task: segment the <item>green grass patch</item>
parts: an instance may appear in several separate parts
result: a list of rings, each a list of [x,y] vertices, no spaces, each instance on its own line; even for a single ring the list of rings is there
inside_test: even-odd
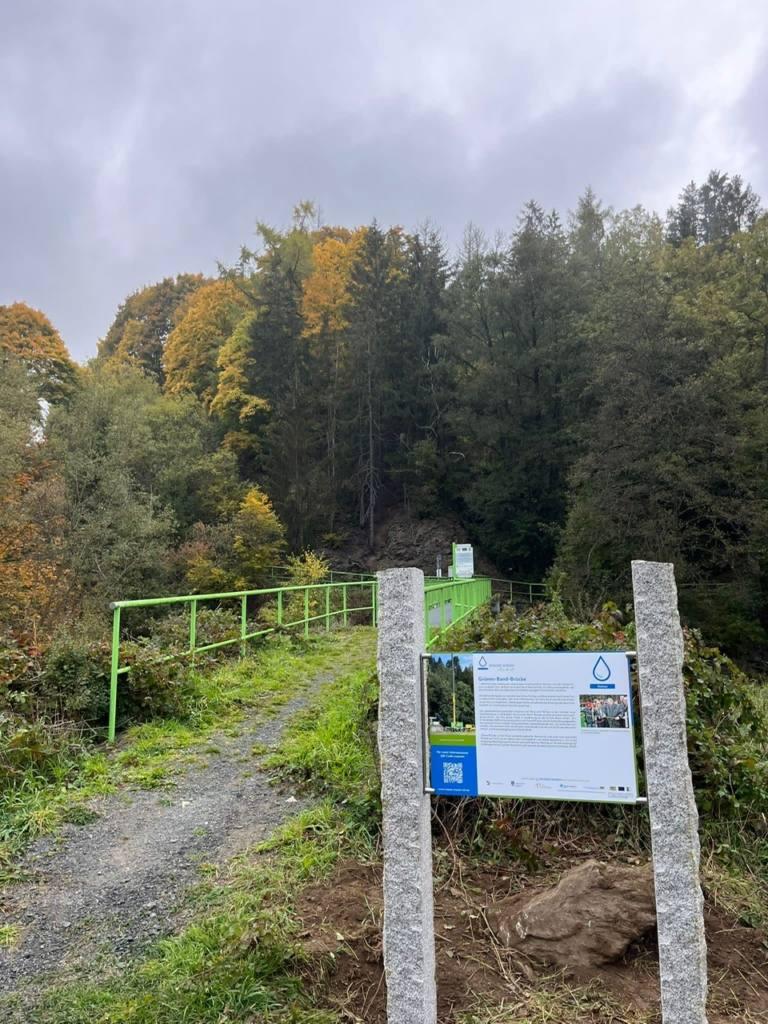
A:
[[[290,776],[302,782],[311,791],[344,805],[360,825],[377,833],[380,815],[379,780],[375,754],[376,740],[376,708],[378,697],[378,680],[369,669],[362,669],[338,679],[324,687],[317,700],[290,724],[277,751],[266,759],[265,764],[282,777]]]
[[[21,931],[19,926],[10,924],[0,925],[0,949],[10,949],[16,946],[20,938]]]

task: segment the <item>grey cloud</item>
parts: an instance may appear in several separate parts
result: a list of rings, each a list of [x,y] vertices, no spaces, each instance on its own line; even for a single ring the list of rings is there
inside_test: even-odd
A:
[[[531,71],[524,57],[505,62],[501,50],[487,69],[480,64],[464,97],[456,79],[456,95],[441,103],[418,86],[418,45],[399,46],[397,31],[408,7],[395,1],[385,9],[348,0],[325,3],[184,0],[71,0],[67,3],[12,0],[0,42],[0,191],[0,302],[21,298],[47,311],[79,358],[92,355],[118,304],[132,290],[166,275],[187,271],[215,272],[215,260],[232,260],[241,242],[251,241],[256,218],[284,225],[296,200],[313,197],[330,223],[400,223],[409,228],[429,217],[456,243],[468,219],[488,229],[512,230],[521,204],[530,197],[565,211],[588,183],[613,205],[635,204],[649,185],[668,190],[670,201],[691,174],[685,154],[687,108],[673,81],[627,65],[604,90],[576,88],[559,105],[536,112],[531,95]],[[425,19],[423,30],[435,62],[434,38]],[[451,87],[453,69],[447,64],[442,78]],[[748,130],[759,138],[761,126],[755,120]]]
[[[754,148],[753,163],[748,176],[755,190],[761,195],[764,205],[768,205],[768,154],[765,147],[766,124],[768,117],[768,46],[763,51],[758,70],[735,112],[735,120],[747,143]]]

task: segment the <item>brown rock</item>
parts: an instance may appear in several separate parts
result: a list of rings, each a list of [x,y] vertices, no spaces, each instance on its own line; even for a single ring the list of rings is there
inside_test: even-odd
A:
[[[564,873],[557,885],[532,895],[516,894],[491,906],[486,913],[491,929],[503,945],[519,950],[534,959],[562,967],[578,969],[598,966],[619,959],[632,942],[642,937],[656,922],[654,895],[651,865],[639,867],[606,864],[590,860]]]

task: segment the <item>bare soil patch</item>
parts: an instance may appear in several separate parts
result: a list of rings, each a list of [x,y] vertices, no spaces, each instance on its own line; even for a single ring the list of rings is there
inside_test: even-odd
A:
[[[440,1024],[452,1024],[461,1012],[479,1004],[510,1006],[510,1021],[515,1007],[524,1007],[536,990],[564,984],[582,986],[607,997],[603,1007],[616,1004],[616,1016],[606,1016],[604,1007],[591,1016],[547,1017],[554,1024],[571,1024],[575,1020],[651,1021],[660,1019],[655,933],[630,948],[620,961],[582,973],[555,972],[500,947],[487,926],[486,911],[495,902],[520,889],[516,881],[502,871],[470,868],[435,889],[435,923],[437,954],[438,1014]],[[296,911],[301,923],[301,940],[310,957],[310,975],[319,1003],[342,1012],[342,1019],[369,1024],[386,1024],[381,933],[382,902],[380,865],[343,862],[329,881],[306,889],[299,897]],[[768,935],[740,925],[711,910],[706,921],[709,952],[710,994],[709,1024],[768,1020]]]

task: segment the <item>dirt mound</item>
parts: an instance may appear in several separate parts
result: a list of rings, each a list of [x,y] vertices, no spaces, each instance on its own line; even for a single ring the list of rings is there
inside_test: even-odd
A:
[[[435,889],[435,925],[437,953],[438,1017],[440,1024],[449,1024],[480,1000],[491,1006],[505,1003],[510,1021],[547,1019],[554,1024],[574,1024],[578,1021],[648,1022],[659,1019],[658,971],[655,934],[631,946],[618,962],[553,976],[552,970],[498,944],[487,922],[492,907],[510,896],[510,876],[476,869],[463,870],[460,885],[448,882]],[[308,973],[318,1004],[342,1012],[345,1020],[375,1024],[387,1024],[381,936],[382,899],[380,866],[345,862],[326,883],[306,889],[298,899],[297,914],[302,924],[301,939],[312,961]],[[768,1020],[768,950],[765,933],[738,925],[716,913],[707,914],[710,978],[710,1024]],[[544,998],[549,1008],[545,1019],[529,1011]],[[551,1016],[553,1006],[562,995],[570,1010]],[[575,1010],[574,991],[586,1015]]]
[[[313,972],[313,980],[322,977],[322,992],[317,992],[332,1007],[345,1010],[350,1019],[372,1024],[386,1024],[386,996],[383,976],[381,867],[348,862],[341,865],[329,882],[306,890],[300,897],[296,912],[303,924],[302,941],[321,969]],[[461,891],[450,888],[436,892],[435,918],[439,1016],[441,1021],[453,1020],[455,1013],[471,1004],[473,992],[500,1000],[509,997],[510,989],[489,952],[488,933],[482,910],[467,904]]]

